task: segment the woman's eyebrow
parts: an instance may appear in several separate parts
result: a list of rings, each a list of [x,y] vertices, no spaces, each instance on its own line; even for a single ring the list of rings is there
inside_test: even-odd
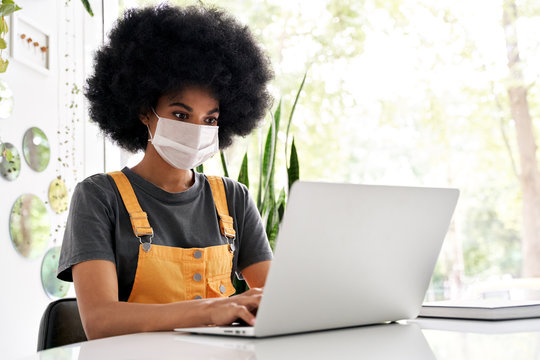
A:
[[[193,112],[193,109],[187,105],[183,103],[179,102],[175,102],[168,105],[171,106],[179,106],[185,108],[187,111],[192,112]]]
[[[188,111],[193,113],[193,109],[189,106],[181,102],[175,102],[168,105],[171,106],[179,106],[184,108]],[[219,108],[216,108],[211,110],[206,114],[208,115],[216,113],[219,113]]]

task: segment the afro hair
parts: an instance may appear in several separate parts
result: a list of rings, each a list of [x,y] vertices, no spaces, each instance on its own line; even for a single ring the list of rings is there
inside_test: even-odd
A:
[[[96,122],[104,133],[124,149],[133,152],[146,149],[148,141],[148,131],[138,117],[155,106],[159,97],[171,91],[180,90],[192,84],[209,87],[220,103],[219,134],[220,148],[226,148],[232,143],[233,135],[246,136],[255,128],[271,105],[272,99],[267,89],[267,83],[274,77],[269,60],[254,39],[249,29],[221,10],[199,6],[180,8],[167,5],[127,10],[109,34],[109,42],[96,52],[94,74],[87,80],[85,95],[89,101],[90,118]]]

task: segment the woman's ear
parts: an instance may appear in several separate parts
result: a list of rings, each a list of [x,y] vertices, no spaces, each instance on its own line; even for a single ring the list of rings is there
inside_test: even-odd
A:
[[[148,126],[149,125],[151,120],[150,119],[148,112],[141,111],[141,113],[139,113],[139,119],[143,124]]]

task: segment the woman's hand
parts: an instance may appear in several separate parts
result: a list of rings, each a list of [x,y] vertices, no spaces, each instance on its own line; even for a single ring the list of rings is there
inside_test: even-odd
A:
[[[211,303],[209,308],[210,322],[211,324],[220,326],[224,325],[228,325],[238,319],[242,319],[248,324],[253,326],[255,323],[255,316],[254,314],[258,308],[262,297],[263,290],[260,288],[253,288],[241,294],[229,298],[217,299]]]

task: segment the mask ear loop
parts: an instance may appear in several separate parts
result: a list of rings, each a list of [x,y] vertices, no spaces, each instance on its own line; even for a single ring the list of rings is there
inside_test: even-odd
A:
[[[147,123],[146,125],[148,129],[148,131],[150,138],[149,137],[148,142],[152,142],[153,138],[152,134],[148,125]]]
[[[147,128],[148,128],[148,132],[150,136],[150,139],[149,137],[148,142],[152,142],[154,137],[153,137],[150,129],[148,124],[146,124]],[[157,118],[159,122],[159,120],[160,118],[155,111],[153,107],[151,107],[152,111]]]

